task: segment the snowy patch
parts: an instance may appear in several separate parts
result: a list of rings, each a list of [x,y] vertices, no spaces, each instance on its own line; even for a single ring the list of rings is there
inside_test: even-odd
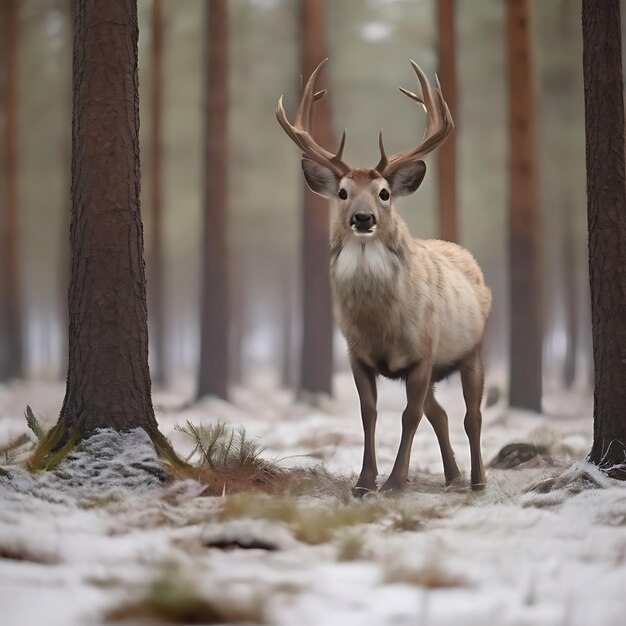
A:
[[[590,398],[571,395],[547,402],[559,407],[558,415],[544,416],[508,409],[500,403],[484,410],[483,445],[485,459],[494,459],[507,444],[523,444],[520,450],[542,450],[511,469],[488,468],[486,491],[473,494],[465,484],[445,489],[437,441],[426,421],[420,426],[414,444],[410,480],[405,494],[388,497],[377,494],[355,503],[348,492],[361,461],[362,437],[357,395],[348,377],[338,377],[336,398],[320,410],[294,404],[287,394],[275,393],[265,385],[237,391],[234,405],[211,400],[181,410],[186,396],[170,392],[156,397],[161,428],[182,454],[190,453],[194,443],[174,425],[227,423],[239,427],[284,467],[311,467],[323,459],[323,468],[310,470],[314,486],[303,485],[302,494],[205,497],[205,486],[190,480],[164,483],[162,469],[145,432],[99,432],[66,458],[56,470],[33,476],[16,465],[2,465],[11,477],[0,476],[0,597],[4,624],[27,626],[45,621],[48,626],[76,626],[98,622],[114,610],[172,611],[154,598],[160,593],[177,593],[177,609],[186,610],[185,602],[227,615],[242,606],[249,620],[281,625],[398,626],[412,624],[481,626],[621,624],[626,608],[626,488],[583,461],[591,442]],[[0,433],[3,443],[24,432],[22,409],[30,401],[37,413],[53,415],[63,386],[22,385],[0,388]],[[389,473],[397,449],[404,398],[402,386],[384,383],[379,394],[378,457],[382,475]],[[463,422],[464,410],[458,380],[440,384],[438,396],[450,415],[451,439],[461,470],[467,475],[470,457]]]

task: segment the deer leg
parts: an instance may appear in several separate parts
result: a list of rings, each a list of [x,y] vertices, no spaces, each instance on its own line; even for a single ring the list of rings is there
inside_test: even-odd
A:
[[[473,490],[483,489],[486,481],[480,446],[481,428],[482,424],[481,403],[484,385],[484,371],[480,345],[466,360],[461,367],[460,371],[464,398],[466,406],[466,414],[464,422],[465,430],[469,440],[471,460],[471,485]]]
[[[423,362],[411,369],[406,381],[407,405],[402,416],[402,436],[396,459],[392,470],[385,484],[381,487],[381,491],[394,491],[402,489],[407,481],[412,443],[419,423],[423,414],[425,400],[430,383],[431,368],[429,363]]]
[[[364,433],[364,448],[362,469],[358,480],[352,491],[353,496],[361,497],[370,491],[376,491],[377,467],[375,445],[375,433],[377,414],[377,399],[376,376],[375,371],[357,359],[352,360],[352,370],[359,397]]]
[[[457,465],[449,437],[448,418],[445,411],[437,401],[434,394],[434,389],[431,385],[427,393],[424,406],[424,413],[434,430],[438,440],[442,456],[446,485],[449,485],[461,476]]]

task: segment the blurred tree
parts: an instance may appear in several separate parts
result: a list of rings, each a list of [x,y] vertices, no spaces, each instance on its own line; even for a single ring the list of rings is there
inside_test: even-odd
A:
[[[305,185],[303,190],[302,251],[302,343],[299,391],[301,395],[332,393],[333,358],[333,326],[329,270],[329,204],[327,200],[313,193]],[[325,31],[323,0],[300,0],[301,62],[303,79],[307,79],[322,60],[326,57],[324,35]],[[327,149],[332,149],[333,139],[330,104],[327,96],[316,104],[316,124],[315,137],[318,144]]]
[[[65,171],[63,189],[61,197],[61,243],[59,250],[58,298],[59,298],[58,312],[61,323],[59,332],[60,336],[60,375],[65,379],[68,368],[68,330],[69,322],[68,299],[70,257],[69,237],[71,213],[71,174],[72,132],[71,126],[72,94],[72,76],[71,71],[66,71],[64,81],[65,96],[67,100],[67,126],[62,145],[62,160],[66,166]],[[74,10],[74,0],[66,0],[65,7],[66,13],[65,17],[68,21],[68,40],[66,44],[69,49],[69,56],[71,60],[71,51],[73,46]]]
[[[577,226],[579,215],[578,189],[572,189],[572,174],[577,164],[578,150],[573,150],[571,132],[578,122],[578,99],[572,97],[580,81],[580,66],[576,28],[580,26],[579,20],[580,0],[561,0],[558,12],[559,20],[552,35],[553,45],[552,51],[559,65],[552,70],[551,78],[560,95],[557,114],[560,122],[558,147],[559,153],[553,165],[558,182],[559,192],[559,224],[560,236],[557,240],[560,247],[563,307],[561,313],[565,336],[565,349],[562,374],[565,387],[570,389],[575,382],[577,370],[578,338],[580,316],[580,300],[581,260],[579,256],[580,249]]]
[[[562,223],[563,228],[562,237],[564,282],[563,280],[564,300],[565,352],[563,366],[563,380],[566,388],[571,389],[576,379],[578,343],[578,324],[579,320],[578,299],[577,245],[571,209],[573,203],[568,202],[567,198],[562,204],[562,212],[563,216]]]
[[[58,423],[49,436],[48,443],[57,449],[75,435],[84,437],[97,428],[107,427],[122,430],[143,427],[156,442],[163,442],[153,412],[148,361],[148,338],[142,226],[140,211],[139,127],[137,53],[137,0],[75,0],[74,11],[72,162],[72,201],[70,235],[71,255],[69,297],[69,363],[66,392]]]
[[[205,103],[204,208],[201,312],[200,325],[201,339],[197,399],[212,394],[225,400],[228,396],[229,358],[229,269],[227,239],[228,140],[227,135],[228,101],[228,0],[210,0],[205,11]]]
[[[23,375],[22,315],[21,311],[18,218],[18,75],[19,4],[17,0],[3,0],[0,5],[0,119],[2,134],[0,161],[0,363],[0,381]]]
[[[280,321],[282,332],[282,340],[281,345],[282,349],[281,360],[281,383],[284,388],[294,388],[297,382],[294,370],[298,371],[294,366],[294,323],[294,310],[298,304],[294,300],[294,293],[292,288],[293,282],[293,267],[289,265],[283,268],[283,272],[281,278],[281,310]]]
[[[583,71],[584,75],[589,251],[594,359],[596,385],[594,395],[594,442],[588,459],[603,468],[612,476],[626,480],[626,296],[626,191],[624,140],[624,111],[619,0],[583,0]]]
[[[150,140],[150,176],[150,220],[148,268],[149,323],[151,333],[151,351],[155,356],[153,360],[153,379],[156,384],[163,385],[165,381],[165,350],[164,301],[163,282],[164,274],[162,228],[162,179],[163,173],[162,140],[163,42],[163,21],[161,0],[153,0],[152,13],[151,83]]]
[[[528,409],[540,412],[542,405],[542,342],[541,221],[539,204],[532,59],[530,45],[530,21],[528,0],[507,0],[508,89],[509,93],[510,217],[509,225],[511,342],[510,347],[510,376],[509,399],[511,406]]]
[[[458,242],[458,217],[457,212],[456,133],[452,133],[444,144],[440,147],[437,155],[438,171],[439,225],[439,238],[450,241]],[[453,118],[457,123],[457,87],[455,53],[455,20],[456,0],[438,0],[439,66],[438,73],[443,93]]]

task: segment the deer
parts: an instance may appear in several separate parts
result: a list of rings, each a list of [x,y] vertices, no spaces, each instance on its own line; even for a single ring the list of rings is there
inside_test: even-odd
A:
[[[450,441],[447,413],[435,398],[435,384],[459,371],[466,410],[464,426],[469,441],[471,489],[482,490],[486,482],[480,442],[482,423],[481,404],[484,386],[483,342],[493,299],[479,266],[471,253],[457,244],[442,240],[413,238],[404,219],[394,210],[393,199],[415,193],[425,177],[426,165],[422,158],[440,146],[455,127],[439,83],[433,88],[417,63],[410,61],[421,88],[422,96],[400,87],[402,92],[426,111],[426,127],[421,141],[413,148],[387,157],[381,131],[379,137],[380,160],[374,168],[353,168],[342,158],[347,133],[343,132],[337,152],[333,154],[317,144],[312,135],[315,103],[325,96],[327,90],[315,91],[315,81],[328,59],[323,60],[313,72],[304,87],[293,124],[287,119],[281,95],[275,112],[279,124],[302,153],[301,167],[310,190],[337,203],[330,231],[330,279],[335,317],[346,342],[352,373],[359,398],[364,437],[362,470],[352,492],[356,498],[377,490],[378,472],[375,445],[378,377],[404,381],[407,401],[402,416],[402,434],[394,465],[380,491],[401,491],[407,484],[412,443],[423,414],[432,426],[439,444],[447,487],[462,480]]]

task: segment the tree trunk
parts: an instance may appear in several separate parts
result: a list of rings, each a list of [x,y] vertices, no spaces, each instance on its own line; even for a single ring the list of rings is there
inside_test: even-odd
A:
[[[148,284],[150,329],[152,352],[156,355],[153,359],[153,379],[157,385],[163,385],[165,381],[165,342],[163,276],[164,272],[162,230],[162,112],[163,23],[161,0],[153,0],[152,15],[151,94],[151,120],[150,189],[150,229],[148,265]]]
[[[301,366],[299,390],[301,395],[332,393],[333,356],[333,326],[329,270],[329,201],[311,192],[305,185],[304,190],[302,230],[302,339]],[[302,42],[301,55],[302,76],[306,80],[325,56],[323,0],[301,0],[300,25]],[[316,103],[316,141],[322,146],[330,150],[333,142],[330,105],[327,97]]]
[[[207,6],[205,17],[206,21],[205,62],[205,166],[202,291],[201,302],[201,348],[197,398],[213,395],[224,399],[228,398],[229,350],[229,269],[227,239],[227,162],[228,158],[227,131],[228,96],[228,15],[227,0],[211,0]]]
[[[141,427],[153,435],[158,431],[151,400],[151,385],[148,364],[148,339],[142,227],[140,211],[140,189],[137,42],[138,37],[136,0],[75,0],[75,18],[73,66],[72,183],[72,207],[70,231],[71,255],[69,297],[69,364],[66,393],[58,425],[61,445],[77,430],[83,437],[98,427],[124,430]]]
[[[22,319],[20,295],[20,279],[18,217],[18,112],[17,108],[18,86],[17,64],[18,60],[19,4],[17,0],[4,0],[0,4],[0,59],[2,74],[0,78],[0,114],[3,118],[3,135],[0,150],[0,356],[0,381],[21,376],[23,372],[22,353]]]
[[[624,113],[619,0],[583,0],[583,61],[585,105],[589,254],[595,381],[594,404],[594,440],[589,459],[616,477],[626,480],[626,272],[626,189],[624,143]]]
[[[456,141],[457,133],[452,133],[439,149],[437,154],[438,172],[439,218],[439,238],[446,240],[456,242],[459,236],[458,229],[456,178]],[[446,101],[455,122],[457,121],[457,88],[455,54],[455,20],[456,0],[438,0],[439,61],[439,69],[438,74]]]
[[[509,397],[511,406],[537,411],[542,411],[542,311],[540,210],[539,206],[534,106],[533,72],[530,45],[530,18],[527,0],[507,0],[507,31],[509,87],[510,181],[510,222],[509,226],[510,266],[510,289],[511,335],[510,354],[511,364]]]

